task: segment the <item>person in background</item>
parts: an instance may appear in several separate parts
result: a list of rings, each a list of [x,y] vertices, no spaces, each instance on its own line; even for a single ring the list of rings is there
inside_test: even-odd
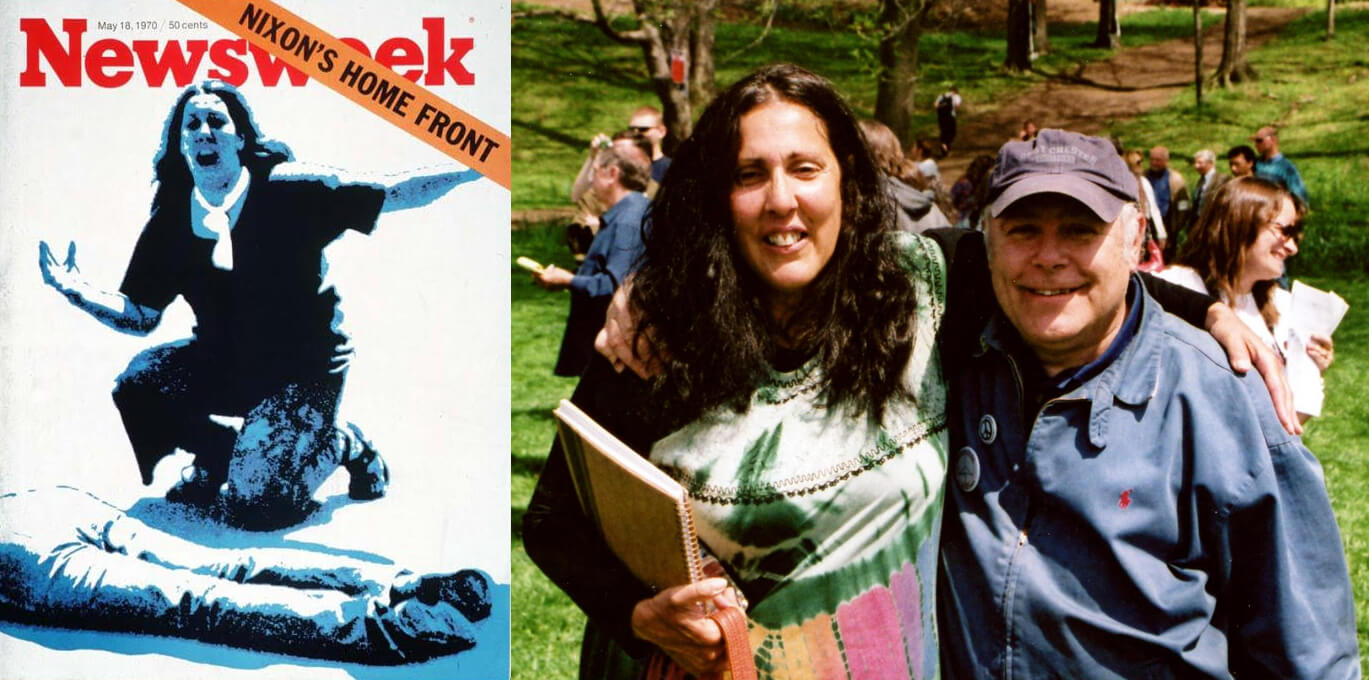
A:
[[[1044,129],[1035,144],[1009,143],[1000,152],[988,206],[987,259],[994,305],[962,342],[941,344],[954,403],[947,498],[943,518],[938,603],[944,678],[1358,678],[1360,674],[1353,597],[1342,544],[1319,464],[1298,438],[1281,429],[1267,394],[1256,380],[1234,376],[1209,337],[1161,310],[1133,272],[1142,231],[1134,176],[1104,139]]]
[[[645,193],[649,179],[649,161],[641,147],[629,137],[614,142],[596,152],[590,176],[590,188],[596,201],[607,207],[600,219],[600,227],[575,273],[550,265],[532,274],[535,283],[549,291],[571,290],[570,312],[554,372],[557,376],[581,376],[593,353],[593,341],[612,295],[627,275],[642,252],[642,235],[645,218],[650,202]]]
[[[1259,129],[1251,138],[1260,157],[1255,161],[1254,175],[1270,179],[1286,188],[1304,206],[1309,206],[1309,199],[1306,187],[1295,165],[1280,152],[1277,128],[1266,126]]]
[[[949,226],[949,222],[935,202],[935,192],[929,189],[918,189],[908,183],[903,176],[911,164],[906,163],[898,139],[886,125],[875,120],[863,119],[858,123],[872,155],[884,178],[890,195],[898,206],[898,228],[903,231],[922,232],[928,229]]]
[[[582,262],[594,236],[600,230],[600,217],[610,206],[604,204],[592,189],[593,172],[598,155],[604,148],[613,147],[627,154],[649,159],[652,148],[648,139],[641,134],[628,128],[609,136],[598,133],[591,142],[590,150],[571,187],[571,200],[576,206],[575,216],[567,227],[566,242],[577,262]],[[651,199],[658,186],[655,180],[649,179],[644,193]]]
[[[1035,138],[1038,132],[1038,128],[1035,122],[1030,119],[1025,119],[1017,134],[1013,139],[1017,141],[1028,141]]]
[[[658,184],[662,181],[671,163],[671,158],[664,153],[662,144],[667,132],[660,109],[650,106],[641,106],[632,113],[627,129],[643,137],[650,145],[650,157],[651,161],[650,174],[652,181]]]
[[[974,229],[978,228],[980,217],[980,200],[987,184],[987,179],[992,170],[995,160],[992,155],[982,154],[974,158],[965,172],[951,187],[950,195],[958,220],[956,224],[958,228]]]
[[[962,103],[962,99],[956,86],[951,86],[949,90],[939,95],[934,104],[937,115],[940,135],[940,148],[942,155],[948,152],[955,138],[957,130],[957,124],[958,110]]]
[[[1149,181],[1145,178],[1143,162],[1145,155],[1139,150],[1130,150],[1125,152],[1123,156],[1131,172],[1137,177],[1140,188],[1138,205],[1143,211],[1143,215],[1147,218],[1148,229],[1163,251],[1168,239],[1168,233],[1165,227],[1163,215],[1159,212],[1155,199],[1154,191]]]
[[[577,262],[582,262],[594,236],[600,230],[600,216],[610,207],[603,204],[590,189],[593,169],[596,165],[596,157],[600,150],[610,146],[617,146],[623,149],[633,146],[639,146],[650,164],[650,176],[645,193],[649,199],[653,196],[670,163],[670,158],[664,155],[661,144],[666,132],[659,109],[643,105],[630,115],[628,127],[611,136],[601,133],[594,136],[590,143],[588,153],[571,186],[570,198],[575,207],[575,214],[566,228],[565,241]]]
[[[1163,218],[1166,232],[1164,253],[1165,261],[1171,261],[1191,210],[1191,204],[1187,185],[1181,174],[1169,167],[1169,152],[1166,147],[1156,146],[1149,151],[1149,167],[1143,176],[1151,185],[1157,211]]]
[[[940,156],[937,143],[926,137],[918,138],[908,151],[907,157],[915,166],[917,170],[928,183],[940,183],[940,177],[936,159]]]
[[[1304,338],[1287,322],[1293,295],[1275,283],[1283,273],[1286,260],[1296,254],[1304,231],[1292,195],[1269,179],[1254,177],[1233,179],[1216,192],[1186,240],[1174,265],[1160,274],[1163,278],[1199,291],[1214,294],[1234,308],[1242,321],[1285,358],[1286,371],[1301,371],[1312,380],[1293,380],[1295,406],[1302,421],[1320,414],[1323,397],[1322,376],[1334,360],[1333,339],[1316,333]]]
[[[1201,214],[1204,200],[1208,200],[1219,187],[1231,178],[1227,175],[1216,170],[1216,154],[1209,149],[1202,149],[1195,153],[1194,160],[1194,166],[1199,174],[1199,178],[1195,186],[1193,204],[1193,213],[1195,217]]]
[[[1245,145],[1239,145],[1230,149],[1227,153],[1228,162],[1232,178],[1254,175],[1254,165],[1258,156],[1254,149]]]

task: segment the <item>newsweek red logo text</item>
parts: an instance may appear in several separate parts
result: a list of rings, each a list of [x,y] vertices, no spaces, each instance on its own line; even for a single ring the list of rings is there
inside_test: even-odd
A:
[[[255,75],[261,86],[274,87],[284,80],[297,88],[310,80],[307,75],[245,39],[189,40],[122,39],[110,36],[89,40],[87,18],[64,18],[56,25],[46,18],[20,18],[20,29],[25,41],[25,66],[18,79],[22,87],[45,87],[54,81],[66,87],[82,87],[86,83],[111,89],[139,80],[149,87],[184,86],[207,77],[241,86]],[[461,59],[475,47],[473,37],[446,37],[446,18],[430,17],[421,19],[422,39],[391,37],[380,42],[373,51],[363,40],[346,37],[336,39],[356,49],[412,82],[431,86],[475,84],[475,75],[465,68]],[[254,14],[245,13],[240,22],[279,47],[317,63],[321,71],[331,71],[338,60],[338,51],[324,42],[285,25],[265,11]]]

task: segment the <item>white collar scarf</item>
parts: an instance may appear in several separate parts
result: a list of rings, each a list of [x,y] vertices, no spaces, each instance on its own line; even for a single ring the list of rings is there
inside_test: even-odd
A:
[[[225,196],[221,204],[216,206],[208,201],[198,187],[193,187],[192,194],[198,207],[197,222],[203,229],[202,235],[214,238],[216,242],[211,253],[211,263],[218,269],[229,271],[233,270],[233,253],[231,233],[232,221],[230,214],[242,199],[249,184],[249,174],[246,168],[242,168],[234,186]]]

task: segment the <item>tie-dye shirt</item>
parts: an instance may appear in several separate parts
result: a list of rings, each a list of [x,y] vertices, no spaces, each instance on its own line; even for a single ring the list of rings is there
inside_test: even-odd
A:
[[[902,379],[914,398],[891,398],[880,423],[860,409],[824,407],[818,392],[821,375],[815,360],[789,373],[773,372],[742,415],[723,408],[655,443],[649,458],[689,488],[700,538],[727,567],[750,601],[751,641],[760,678],[841,678],[886,680],[938,678],[938,655],[934,600],[938,542],[947,454],[946,389],[934,345],[944,308],[946,269],[941,251],[932,241],[906,233],[899,237],[918,295],[915,343]]]

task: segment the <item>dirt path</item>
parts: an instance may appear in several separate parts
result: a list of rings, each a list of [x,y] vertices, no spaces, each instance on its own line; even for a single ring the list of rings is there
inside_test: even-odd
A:
[[[1192,39],[1179,39],[1136,48],[1126,48],[1126,23],[1123,17],[1123,48],[1109,59],[1050,76],[1048,80],[1008,100],[988,106],[970,100],[961,111],[957,138],[950,155],[938,162],[943,180],[948,186],[963,172],[975,155],[983,153],[993,154],[1029,117],[1041,127],[1058,127],[1089,133],[1099,132],[1110,122],[1133,117],[1168,104],[1175,95],[1192,86],[1194,50]],[[1308,10],[1299,8],[1256,7],[1248,10],[1247,41],[1252,51],[1277,35],[1279,30]],[[1096,20],[1097,0],[1050,0],[1050,22],[1087,22]],[[1211,72],[1221,60],[1223,25],[1219,23],[1205,32],[1203,50],[1205,70]],[[514,226],[566,217],[571,210],[518,211],[513,216]],[[538,4],[590,15],[589,0],[538,0]],[[1123,15],[1145,8],[1139,3],[1123,3]],[[608,0],[609,8],[626,0]],[[1135,140],[1136,146],[1144,145],[1144,140]]]
[[[976,154],[995,154],[1000,145],[1017,132],[1023,120],[1032,119],[1040,127],[1057,127],[1089,133],[1099,132],[1111,121],[1133,117],[1168,104],[1176,94],[1192,88],[1195,49],[1191,39],[1180,39],[1134,48],[1123,47],[1112,58],[1063,73],[981,113],[973,110],[971,101],[962,110],[957,138],[951,154],[939,163],[943,181],[949,184],[961,174]],[[1248,45],[1252,50],[1276,36],[1282,27],[1305,13],[1306,9],[1261,7],[1248,9],[1247,34]],[[1205,31],[1203,49],[1205,71],[1213,71],[1221,60],[1223,27],[1221,23]],[[1145,140],[1135,140],[1136,145],[1143,145]],[[1123,40],[1125,45],[1125,24],[1123,20]]]

